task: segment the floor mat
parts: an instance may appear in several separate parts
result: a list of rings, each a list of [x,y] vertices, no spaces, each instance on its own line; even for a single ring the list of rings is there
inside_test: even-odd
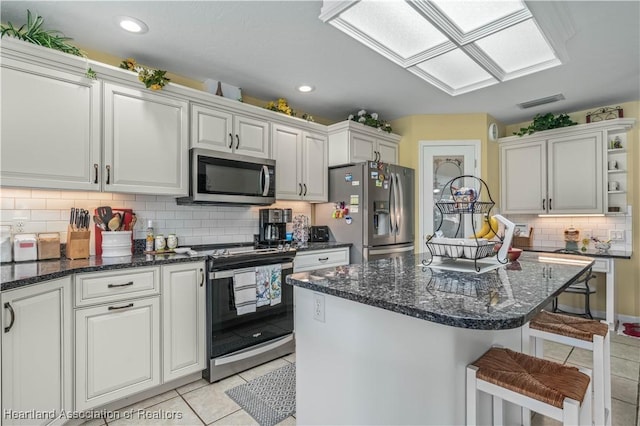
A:
[[[295,413],[296,403],[295,397],[296,393],[295,380],[295,364],[291,364],[254,379],[247,383],[227,390],[226,394],[238,404],[262,426],[273,426]]]

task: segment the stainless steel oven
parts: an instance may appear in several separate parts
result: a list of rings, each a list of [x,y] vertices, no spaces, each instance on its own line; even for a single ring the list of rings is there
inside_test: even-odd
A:
[[[178,204],[234,204],[257,205],[269,205],[275,203],[275,160],[252,157],[197,148],[192,148],[190,152],[190,174],[189,197],[177,198]]]
[[[293,295],[293,288],[285,283],[285,277],[293,272],[293,258],[296,253],[273,249],[223,255],[212,256],[208,262],[207,303],[207,348],[209,363],[202,375],[210,382],[214,382],[260,364],[285,355],[294,352]],[[234,292],[234,279],[244,275],[252,276],[258,269],[277,265],[275,270],[280,272],[281,294],[278,303],[256,307],[254,312],[240,313],[236,290]]]

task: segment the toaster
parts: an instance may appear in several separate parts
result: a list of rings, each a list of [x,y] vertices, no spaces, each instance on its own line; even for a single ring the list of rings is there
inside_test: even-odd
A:
[[[310,242],[329,242],[329,230],[328,226],[324,225],[325,226],[310,226]]]

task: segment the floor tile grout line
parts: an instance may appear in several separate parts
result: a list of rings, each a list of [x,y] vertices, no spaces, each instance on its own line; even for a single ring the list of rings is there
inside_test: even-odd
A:
[[[210,423],[205,423],[207,426],[219,421],[223,420],[223,419],[228,417],[232,415],[241,411],[246,411],[241,408],[240,408],[236,410],[228,414],[227,414],[220,418]]]
[[[181,394],[179,394],[180,398],[184,401],[187,406],[196,416],[201,422],[203,425],[207,425],[207,424],[200,416],[197,412],[189,403]]]

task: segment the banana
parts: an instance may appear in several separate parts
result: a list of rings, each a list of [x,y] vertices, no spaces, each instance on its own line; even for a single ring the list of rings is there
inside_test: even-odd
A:
[[[467,237],[471,239],[482,238],[491,231],[489,221],[486,215],[483,219],[483,223],[481,229],[473,235],[469,237]]]
[[[490,223],[489,224],[490,228],[489,232],[482,237],[488,240],[489,240],[495,237],[497,232],[499,228],[499,223],[497,219],[493,216],[489,219]]]

